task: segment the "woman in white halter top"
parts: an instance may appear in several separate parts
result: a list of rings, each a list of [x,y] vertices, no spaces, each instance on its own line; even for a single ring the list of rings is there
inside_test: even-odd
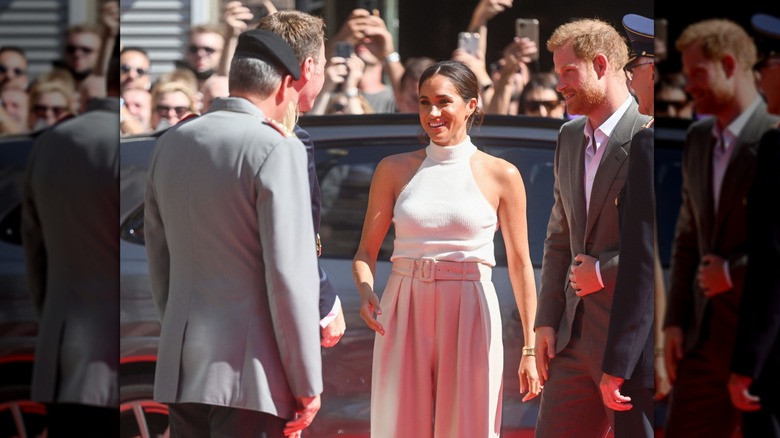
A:
[[[374,346],[371,405],[371,437],[460,438],[496,437],[500,434],[503,361],[502,326],[497,296],[490,276],[495,263],[493,238],[500,222],[506,247],[510,279],[521,317],[526,346],[534,346],[533,320],[536,308],[536,288],[528,245],[525,190],[520,173],[511,163],[476,150],[467,132],[481,113],[477,105],[478,81],[470,69],[456,61],[444,61],[427,68],[420,80],[420,122],[431,140],[426,149],[387,157],[379,163],[373,177],[360,245],[354,259],[353,273],[361,298],[361,318],[377,333]],[[392,256],[393,268],[380,302],[374,290],[374,275],[378,251],[392,221],[396,234]],[[524,349],[518,372],[524,401],[539,395],[541,389],[531,350]]]

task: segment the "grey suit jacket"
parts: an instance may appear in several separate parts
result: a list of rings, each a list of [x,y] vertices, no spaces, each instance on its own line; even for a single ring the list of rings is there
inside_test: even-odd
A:
[[[155,382],[155,399],[164,402],[194,402],[262,411],[284,418],[293,418],[296,407],[296,397],[313,396],[322,392],[318,302],[319,284],[305,151],[299,139],[287,138],[268,123],[260,110],[242,98],[216,99],[208,113],[176,125],[159,138],[149,167],[145,206],[145,233],[151,288],[162,323]]]
[[[22,236],[29,293],[40,315],[32,383],[32,399],[41,402],[64,402],[118,408],[119,324],[119,241],[117,232],[119,220],[119,141],[118,98],[91,101],[87,112],[49,128],[35,140],[28,163],[22,205]]]
[[[584,129],[587,118],[581,117],[568,122],[561,127],[554,159],[554,203],[548,224],[544,250],[540,289],[535,327],[552,327],[557,330],[556,351],[562,351],[571,339],[573,322],[578,306],[583,306],[582,337],[592,340],[595,348],[602,348],[606,340],[613,294],[618,265],[619,229],[618,211],[615,201],[626,179],[627,161],[631,139],[650,118],[639,113],[637,103],[632,100],[628,109],[618,122],[608,141],[592,186],[590,208],[586,214],[584,187]],[[599,259],[604,289],[583,298],[577,297],[568,280],[571,265],[579,252]]]
[[[747,266],[747,198],[755,173],[757,149],[761,136],[777,123],[778,118],[767,113],[763,101],[750,118],[738,138],[722,183],[720,206],[716,215],[714,208],[712,181],[712,157],[714,142],[711,132],[715,121],[713,117],[694,122],[688,130],[682,161],[682,203],[676,226],[672,254],[668,303],[664,326],[678,326],[684,329],[686,350],[690,350],[699,342],[703,332],[720,338],[726,348],[722,356],[727,362],[735,335],[737,315]],[[710,300],[704,296],[695,277],[702,257],[709,252],[728,259],[733,289]],[[717,309],[716,324],[704,324],[705,320],[714,318],[709,314],[714,303]],[[716,329],[719,333],[711,333],[710,328]]]

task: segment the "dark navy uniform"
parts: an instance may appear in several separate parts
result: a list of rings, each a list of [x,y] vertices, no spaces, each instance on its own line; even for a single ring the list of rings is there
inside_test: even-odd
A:
[[[654,434],[653,396],[654,388],[654,311],[655,284],[654,279],[654,212],[653,171],[654,133],[651,120],[643,125],[641,130],[632,138],[626,182],[616,202],[618,207],[620,228],[620,263],[616,281],[602,368],[604,374],[625,379],[620,390],[622,395],[630,397],[633,407],[626,411],[614,411],[614,430],[616,438],[652,438]],[[653,57],[654,49],[653,33],[655,21],[639,15],[630,14],[623,17],[623,23],[631,43],[632,56],[625,68],[644,62],[641,57]]]
[[[763,137],[758,149],[756,175],[748,200],[748,264],[737,329],[737,338],[732,356],[731,369],[732,373],[753,379],[748,391],[760,398],[761,410],[754,412],[743,412],[743,434],[744,438],[759,437],[765,438],[780,437],[780,317],[780,280],[775,271],[780,262],[780,222],[777,215],[766,214],[764,210],[767,199],[775,199],[780,191],[780,129],[769,130]],[[751,20],[753,34],[759,50],[759,61],[754,68],[764,74],[780,74],[763,68],[773,57],[775,63],[780,57],[780,18],[764,14],[755,14]],[[767,101],[780,99],[780,97],[767,95]]]
[[[321,222],[321,193],[315,166],[314,149],[313,141],[309,133],[296,124],[294,129],[294,133],[305,146],[307,153],[308,174],[311,191],[312,214],[314,229],[317,239],[318,256],[321,251],[321,244],[319,240],[319,234]],[[336,290],[330,282],[324,270],[319,265],[320,289],[320,318],[321,320],[328,316],[333,309],[337,296]]]

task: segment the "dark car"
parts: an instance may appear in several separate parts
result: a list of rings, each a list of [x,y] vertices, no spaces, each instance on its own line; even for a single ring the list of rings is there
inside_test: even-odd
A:
[[[338,291],[346,316],[347,332],[337,346],[323,350],[323,376],[325,386],[322,409],[305,435],[311,437],[368,436],[372,352],[374,335],[359,316],[359,298],[351,274],[351,262],[358,245],[367,203],[369,185],[377,163],[387,155],[421,148],[419,118],[412,114],[382,114],[365,116],[334,116],[302,117],[300,121],[315,141],[317,169],[323,197],[321,234],[323,245],[321,263]],[[155,135],[122,138],[120,159],[121,221],[120,232],[121,282],[121,363],[120,376],[122,423],[120,437],[161,436],[167,427],[167,408],[152,400],[155,359],[160,326],[149,290],[143,230],[143,195],[148,161],[156,141]],[[546,225],[553,202],[553,154],[561,120],[515,116],[488,116],[481,127],[471,130],[472,140],[481,150],[514,163],[522,174],[526,188],[530,248],[538,288]],[[493,277],[502,313],[505,350],[502,435],[518,436],[533,430],[540,398],[522,404],[517,373],[523,342],[522,330],[508,277],[503,239],[496,233],[496,266]],[[666,224],[673,225],[679,200],[679,153],[686,126],[676,124],[665,131],[659,128],[655,133],[665,139],[656,143],[656,187],[665,194],[658,208],[663,217],[659,223],[660,240],[669,242],[672,234]],[[0,244],[0,274],[4,274],[1,298],[25,299],[19,241],[10,238]],[[389,276],[393,236],[392,227],[378,256],[376,283],[380,291]],[[13,202],[6,202],[10,207],[0,206],[2,231],[10,236],[18,232],[18,211],[14,213]],[[28,308],[21,321],[14,321],[34,337],[34,315]],[[32,350],[29,345],[11,356],[32,360]],[[677,194],[676,204],[667,204],[666,193]],[[6,284],[17,284],[12,295],[6,289]],[[6,363],[0,355],[0,377]],[[0,155],[9,146],[0,141]],[[0,416],[7,400],[0,399]],[[15,396],[20,405],[26,405],[23,397]],[[9,334],[2,332],[4,342]],[[4,173],[8,166],[2,161]]]

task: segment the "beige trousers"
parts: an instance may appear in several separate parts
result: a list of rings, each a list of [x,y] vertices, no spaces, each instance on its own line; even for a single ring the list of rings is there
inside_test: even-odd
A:
[[[380,303],[383,313],[377,318],[385,330],[384,336],[376,334],[373,356],[371,404],[371,438],[471,438],[498,437],[501,425],[501,404],[503,359],[502,326],[497,296],[491,280],[491,267],[478,263],[439,262],[426,258],[417,260],[397,259]]]

